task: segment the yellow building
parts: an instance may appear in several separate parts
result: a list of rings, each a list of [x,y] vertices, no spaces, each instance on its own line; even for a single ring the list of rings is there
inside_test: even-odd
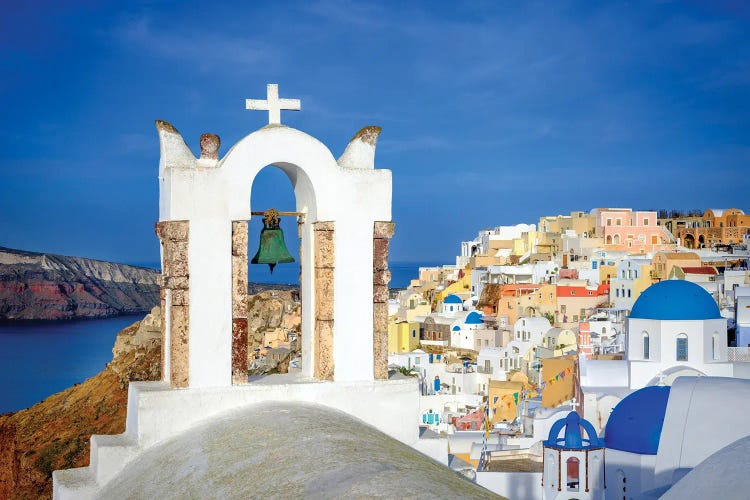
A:
[[[488,394],[491,419],[492,424],[503,421],[512,422],[517,416],[517,405],[522,399],[522,393],[524,386],[523,382],[490,380]]]
[[[561,403],[572,399],[576,393],[576,360],[577,356],[571,356],[543,359],[542,362],[542,371],[541,378],[545,385],[542,390],[542,406],[546,408],[558,407]]]
[[[471,271],[469,266],[467,265],[465,269],[458,272],[462,275],[456,282],[451,284],[436,294],[435,298],[437,302],[441,302],[447,295],[455,294],[461,297],[466,298],[465,294],[471,291]]]
[[[388,350],[389,354],[409,352],[413,351],[419,347],[420,343],[420,336],[419,332],[420,326],[418,322],[396,321],[390,320],[388,327]]]
[[[601,264],[599,267],[599,283],[604,284],[609,284],[611,279],[617,277],[617,270],[615,265],[611,265]]]
[[[412,322],[416,317],[429,315],[432,311],[430,302],[423,297],[423,295],[413,290],[405,290],[399,293],[399,308],[397,314],[397,319],[403,321]]]
[[[640,266],[640,273],[638,278],[634,280],[633,287],[633,294],[634,300],[638,298],[643,291],[654,283],[653,274],[653,264],[645,264]]]

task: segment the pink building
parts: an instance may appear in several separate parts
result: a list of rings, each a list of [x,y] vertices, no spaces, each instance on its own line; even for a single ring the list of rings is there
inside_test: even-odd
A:
[[[485,416],[483,410],[477,410],[462,417],[453,417],[452,422],[457,431],[462,431],[481,430],[484,423]]]
[[[632,209],[604,208],[599,208],[592,211],[596,216],[595,235],[604,239],[604,248],[611,250],[622,250],[637,253],[644,253],[671,248],[668,234],[657,223],[657,214],[653,211],[632,211]]]

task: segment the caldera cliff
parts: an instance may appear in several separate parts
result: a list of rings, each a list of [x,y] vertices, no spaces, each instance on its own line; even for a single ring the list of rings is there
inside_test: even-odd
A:
[[[151,269],[84,258],[23,251],[0,247],[0,320],[30,320],[35,319],[50,320],[106,317],[130,313],[147,312],[159,302],[159,271]]]
[[[113,358],[99,374],[48,398],[30,408],[13,413],[0,415],[0,500],[9,499],[50,498],[52,493],[51,474],[53,470],[85,466],[89,464],[89,441],[91,434],[116,434],[124,432],[127,409],[127,394],[129,381],[159,380],[161,371],[161,334],[160,311],[157,306],[144,318],[119,332],[113,348]],[[269,342],[276,343],[286,336],[285,332],[298,332],[300,328],[300,304],[297,290],[267,290],[247,297],[251,320],[248,329],[248,363],[257,364],[260,360],[258,351]],[[285,359],[264,364],[254,374],[285,371],[290,359],[298,355],[294,344]]]

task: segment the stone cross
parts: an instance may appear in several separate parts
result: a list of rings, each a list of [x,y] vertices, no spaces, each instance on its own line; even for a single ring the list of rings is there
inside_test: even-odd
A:
[[[280,124],[280,110],[286,110],[299,111],[301,108],[300,99],[279,99],[278,88],[278,84],[267,84],[267,100],[246,99],[246,109],[251,110],[267,110],[269,114],[269,124]]]

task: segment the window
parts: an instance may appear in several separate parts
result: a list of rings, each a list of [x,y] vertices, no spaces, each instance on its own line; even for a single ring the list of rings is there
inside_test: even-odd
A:
[[[606,225],[609,226],[613,225],[612,224],[612,219],[610,218],[609,217],[606,221]]]
[[[421,358],[417,357],[416,359],[415,357],[415,365],[420,365],[421,363]]]
[[[619,218],[616,219],[616,224],[617,226],[621,226],[622,224],[622,220]]]
[[[678,334],[676,341],[676,361],[688,361],[688,339],[686,334]]]
[[[643,359],[650,359],[650,343],[649,345],[650,340],[649,335],[647,332],[643,332],[642,337],[643,335]]]
[[[561,305],[561,313],[565,314],[566,312],[566,305]]]
[[[649,219],[645,218],[647,219],[643,219],[643,224],[644,226],[648,226],[649,224]]]
[[[412,330],[412,338],[416,338],[416,330]]]
[[[719,358],[719,336],[716,332],[712,337],[712,360],[718,360]]]
[[[620,296],[620,292],[619,294],[620,290],[618,289],[616,289],[616,297],[619,297]]]
[[[629,298],[631,297],[631,289],[628,289],[627,292],[628,299]]]
[[[579,491],[579,462],[578,458],[574,457],[569,457],[566,463],[567,475],[567,479],[566,483],[568,491]]]

